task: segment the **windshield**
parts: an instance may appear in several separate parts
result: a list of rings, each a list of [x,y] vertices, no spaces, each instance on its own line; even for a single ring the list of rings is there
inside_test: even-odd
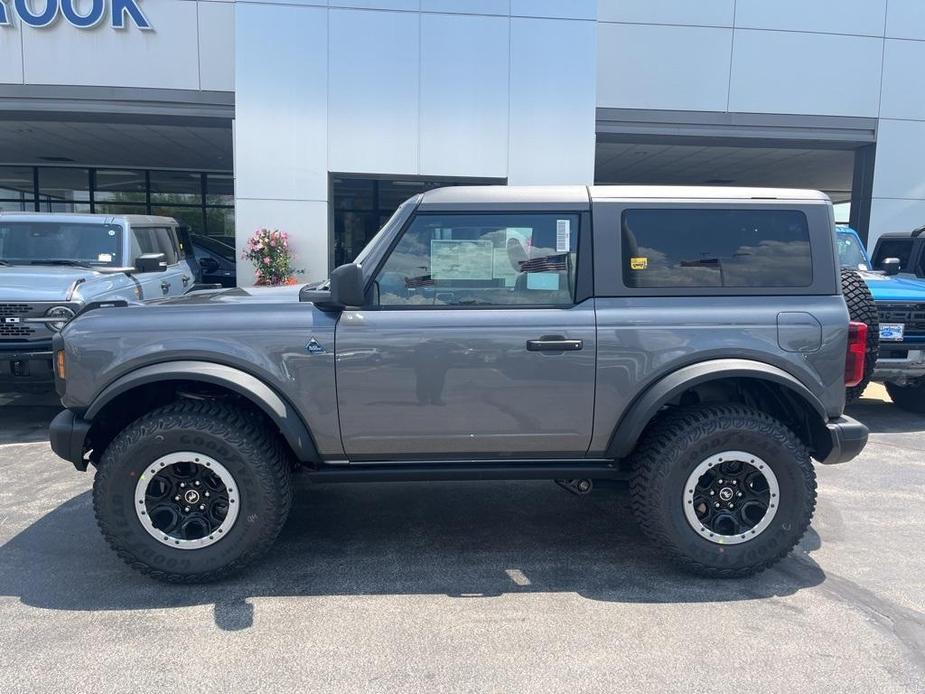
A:
[[[837,232],[836,239],[839,258],[841,267],[846,268],[868,271],[870,270],[868,262],[858,239],[854,234],[846,232]]]
[[[113,224],[57,222],[40,221],[32,222],[6,222],[0,219],[0,258],[5,264],[18,265],[58,264],[122,266],[124,262],[122,255],[122,227]]]

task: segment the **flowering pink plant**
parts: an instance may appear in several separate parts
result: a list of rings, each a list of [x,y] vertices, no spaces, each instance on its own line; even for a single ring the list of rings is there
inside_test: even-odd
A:
[[[303,272],[292,267],[293,258],[289,246],[288,233],[279,231],[262,228],[254,232],[245,245],[242,254],[242,258],[251,261],[255,268],[256,286],[267,286],[290,285],[298,283],[293,275]]]

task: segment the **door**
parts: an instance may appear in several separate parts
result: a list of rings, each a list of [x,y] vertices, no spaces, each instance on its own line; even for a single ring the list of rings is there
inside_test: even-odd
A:
[[[132,231],[134,242],[133,247],[134,257],[143,253],[163,253],[168,264],[164,272],[140,273],[134,276],[142,287],[143,299],[147,300],[162,297],[182,295],[192,284],[193,274],[186,261],[181,255],[180,247],[176,232],[172,227],[134,227]]]
[[[580,215],[576,214],[493,213],[489,214],[419,213],[410,223],[375,277],[371,307],[343,312],[336,328],[336,372],[342,437],[346,455],[352,460],[552,457],[582,456],[587,450],[591,435],[595,366],[595,328],[593,299],[575,302]]]

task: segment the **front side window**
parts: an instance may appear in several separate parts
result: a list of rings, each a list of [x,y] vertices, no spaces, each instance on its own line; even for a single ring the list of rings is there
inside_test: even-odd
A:
[[[807,218],[802,212],[792,210],[702,209],[632,209],[624,211],[622,218],[623,273],[626,286],[632,288],[794,288],[811,286],[813,280],[811,251]]]
[[[124,264],[122,249],[122,229],[119,225],[88,223],[39,222],[4,222],[0,219],[0,260],[8,264],[69,264],[119,266]]]
[[[174,234],[167,227],[135,227],[133,231],[136,245],[140,254],[157,253],[163,253],[168,265],[176,264],[179,260],[179,253]]]
[[[386,261],[376,278],[379,306],[386,307],[443,306],[559,306],[573,304],[579,216],[572,214],[500,214],[421,214],[414,219]]]
[[[910,237],[909,239],[890,239],[882,241],[877,249],[877,256],[874,262],[878,268],[885,258],[898,258],[900,262],[900,268],[904,270],[908,268],[913,247],[913,241]]]

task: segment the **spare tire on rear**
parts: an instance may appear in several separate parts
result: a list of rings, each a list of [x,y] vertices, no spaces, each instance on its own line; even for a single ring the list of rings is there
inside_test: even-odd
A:
[[[864,377],[858,385],[846,389],[846,403],[850,403],[859,398],[869,384],[877,359],[879,348],[879,319],[877,309],[871,293],[867,285],[857,272],[842,268],[841,273],[841,280],[844,297],[848,308],[850,320],[865,323],[868,327],[867,345],[865,354]]]

